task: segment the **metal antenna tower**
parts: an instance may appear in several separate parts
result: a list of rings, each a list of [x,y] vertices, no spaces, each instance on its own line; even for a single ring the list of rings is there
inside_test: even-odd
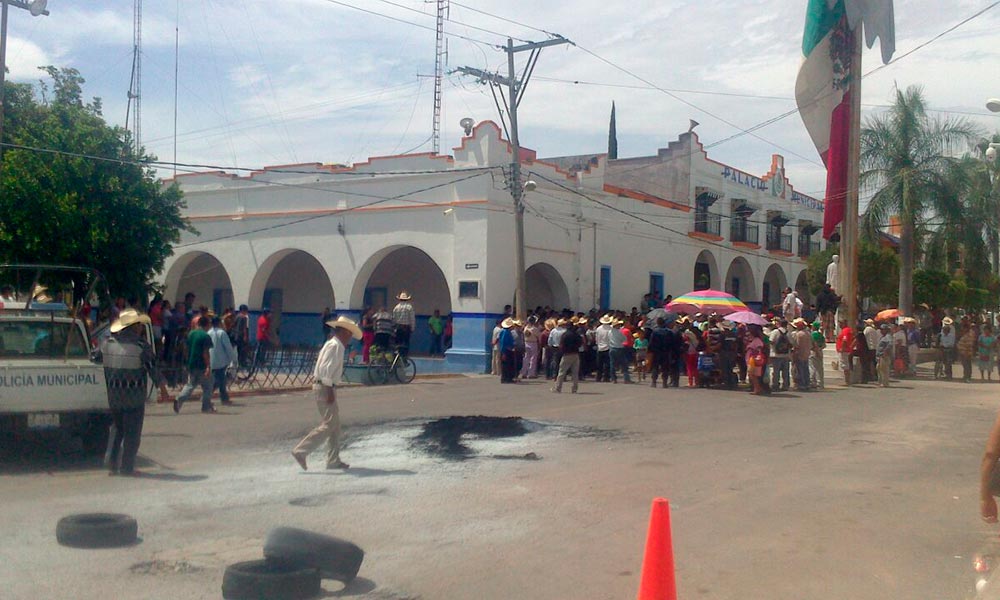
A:
[[[444,21],[450,17],[450,0],[436,0],[437,9],[436,32],[435,79],[432,142],[432,153],[436,155],[440,152],[440,135],[442,112],[442,86],[444,69],[447,62],[448,47],[444,32]]]
[[[141,147],[141,83],[142,41],[141,37],[142,29],[142,0],[134,0],[134,38],[132,76],[128,96],[128,106],[126,116],[126,129],[129,125],[129,112],[132,112],[132,130],[136,151],[139,152]],[[134,110],[131,109],[134,101]]]

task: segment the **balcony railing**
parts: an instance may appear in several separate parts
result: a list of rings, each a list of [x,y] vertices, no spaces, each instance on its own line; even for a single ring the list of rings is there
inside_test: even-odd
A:
[[[750,225],[737,219],[731,221],[730,241],[735,242],[741,242],[753,244],[759,244],[759,229],[758,225]]]
[[[820,242],[811,240],[810,236],[800,236],[798,242],[798,255],[804,258],[820,252],[821,251]]]
[[[773,231],[768,233],[766,244],[767,250],[771,250],[788,252],[792,251],[792,234],[781,234],[776,231]]]
[[[717,236],[721,236],[721,216],[716,214],[706,213],[696,213],[695,218],[694,231],[697,232]]]

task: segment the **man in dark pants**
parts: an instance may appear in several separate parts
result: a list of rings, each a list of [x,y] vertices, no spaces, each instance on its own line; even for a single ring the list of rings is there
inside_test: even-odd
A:
[[[666,328],[669,334],[667,341],[667,367],[664,376],[666,385],[666,377],[669,376],[670,387],[679,387],[680,368],[682,361],[683,338],[681,332],[676,323]]]
[[[648,351],[652,358],[651,381],[651,387],[656,387],[657,379],[662,376],[662,387],[666,388],[668,384],[668,374],[671,370],[671,365],[676,362],[670,350],[672,339],[674,335],[666,326],[663,318],[657,318],[655,327],[651,331]]]
[[[135,460],[140,444],[145,409],[147,376],[159,385],[161,400],[167,400],[166,386],[157,369],[155,351],[144,336],[144,325],[150,323],[149,317],[138,313],[135,309],[127,309],[122,311],[110,328],[112,335],[101,343],[98,357],[104,365],[109,404],[113,421],[113,434],[110,440],[107,456],[110,475],[136,476]]]
[[[498,338],[497,344],[500,351],[501,369],[501,383],[514,383],[516,372],[516,358],[515,341],[512,331],[515,322],[513,318],[508,317],[503,320],[501,325],[502,330]]]
[[[721,347],[719,352],[720,368],[722,375],[723,385],[728,389],[734,389],[736,386],[736,377],[734,372],[737,362],[738,345],[739,341],[735,331],[732,327],[727,326],[724,324],[720,324],[721,332]]]

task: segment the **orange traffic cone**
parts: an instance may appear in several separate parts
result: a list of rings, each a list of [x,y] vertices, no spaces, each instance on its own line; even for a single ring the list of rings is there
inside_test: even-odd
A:
[[[662,498],[655,498],[652,503],[650,521],[643,564],[638,600],[677,600],[672,541],[669,501]]]

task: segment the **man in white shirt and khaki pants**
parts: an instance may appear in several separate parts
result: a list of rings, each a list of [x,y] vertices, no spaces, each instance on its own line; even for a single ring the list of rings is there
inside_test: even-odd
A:
[[[355,322],[345,317],[340,317],[325,323],[333,329],[333,334],[320,351],[313,374],[314,378],[313,391],[322,420],[320,424],[302,439],[291,453],[303,470],[307,470],[307,456],[325,442],[327,443],[326,469],[346,469],[350,466],[339,458],[341,429],[335,389],[341,383],[344,365],[345,350],[351,339],[360,340],[362,336],[362,331]]]

